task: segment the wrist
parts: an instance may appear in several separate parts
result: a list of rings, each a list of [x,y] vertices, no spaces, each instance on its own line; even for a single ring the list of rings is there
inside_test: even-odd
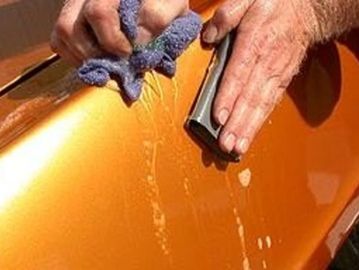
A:
[[[291,0],[294,11],[297,18],[297,23],[300,25],[301,33],[295,33],[301,37],[301,42],[304,47],[309,47],[313,45],[319,41],[320,37],[320,25],[314,8],[312,4],[312,0]]]
[[[354,28],[359,26],[359,1],[355,0],[309,0],[315,15],[318,27],[315,33],[315,41],[320,42],[327,41],[332,38],[335,38],[348,31]]]

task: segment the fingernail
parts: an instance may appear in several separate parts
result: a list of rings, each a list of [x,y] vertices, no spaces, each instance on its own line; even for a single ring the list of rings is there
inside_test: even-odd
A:
[[[210,24],[204,32],[203,35],[203,40],[207,43],[213,43],[217,40],[216,39],[218,32],[217,27],[216,27],[212,24]]]
[[[224,141],[224,146],[225,150],[229,153],[232,151],[235,145],[235,142],[236,138],[234,134],[230,133],[231,134],[228,134]]]
[[[226,109],[222,109],[219,114],[218,117],[219,124],[223,126],[227,121],[229,116],[229,111]]]
[[[238,151],[242,154],[244,154],[248,151],[249,147],[249,140],[247,138],[243,138],[238,140],[236,146],[236,150]]]

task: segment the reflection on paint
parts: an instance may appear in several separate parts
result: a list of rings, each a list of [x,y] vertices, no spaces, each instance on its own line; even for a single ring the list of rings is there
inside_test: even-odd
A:
[[[348,233],[348,232],[355,222],[359,216],[359,197],[356,197],[347,207],[339,218],[335,225],[329,233],[325,242],[330,252],[331,257],[333,259],[340,244]]]
[[[312,193],[315,199],[317,205],[322,205],[331,204],[334,200],[338,191],[340,178],[337,174],[324,173],[318,172],[310,172],[308,175],[308,188]]]
[[[81,118],[81,112],[72,115],[71,118],[64,118],[49,126],[42,132],[24,141],[15,148],[7,152],[6,155],[0,155],[0,211],[4,210],[5,206],[13,199],[24,191],[31,181],[35,180],[40,171],[47,166],[50,159],[66,141],[67,137],[72,133],[76,125]]]

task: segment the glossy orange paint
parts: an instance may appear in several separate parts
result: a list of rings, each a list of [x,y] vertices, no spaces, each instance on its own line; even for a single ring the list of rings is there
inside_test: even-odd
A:
[[[293,84],[287,95],[263,128],[250,151],[239,164],[227,164],[218,160],[192,140],[183,127],[203,78],[211,56],[197,41],[180,59],[176,79],[170,80],[154,73],[149,74],[141,100],[130,107],[125,104],[112,83],[102,89],[62,83],[66,67],[59,63],[42,72],[25,89],[20,85],[0,98],[0,123],[5,123],[12,128],[2,129],[3,139],[12,134],[0,153],[0,269],[245,269],[323,269],[329,262],[358,214],[359,158],[359,127],[357,123],[359,92],[358,59],[346,46],[331,44],[321,48],[310,56],[302,73]],[[202,15],[206,18],[212,13],[213,7],[206,7]],[[20,136],[17,134],[30,127],[31,128]],[[21,125],[17,133],[11,132]]]
[[[45,58],[50,56],[53,54],[50,49],[48,43],[44,43],[37,46],[31,47],[19,54],[11,57],[8,57],[0,61],[0,70],[2,70],[0,77],[0,89],[4,85],[8,83],[15,78],[22,75],[23,73],[32,68],[33,65],[41,61]]]

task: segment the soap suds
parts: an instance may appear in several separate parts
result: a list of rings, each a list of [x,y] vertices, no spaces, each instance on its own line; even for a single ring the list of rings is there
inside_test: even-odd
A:
[[[239,182],[241,183],[242,187],[243,187],[247,188],[250,184],[252,175],[251,176],[251,172],[249,168],[248,168],[244,170],[239,173],[238,176]]]
[[[243,262],[243,269],[246,270],[250,270],[250,263],[247,254],[246,244],[245,237],[245,233],[243,224],[239,215],[236,207],[233,208],[233,213],[236,221],[237,227],[238,237],[239,235],[242,250]]]
[[[263,250],[263,240],[260,238],[257,239],[258,248],[261,250]]]
[[[272,241],[270,236],[266,236],[265,240],[266,242],[267,247],[270,248],[271,248],[272,244]]]
[[[267,262],[264,260],[262,260],[262,265],[263,269],[267,269]]]

